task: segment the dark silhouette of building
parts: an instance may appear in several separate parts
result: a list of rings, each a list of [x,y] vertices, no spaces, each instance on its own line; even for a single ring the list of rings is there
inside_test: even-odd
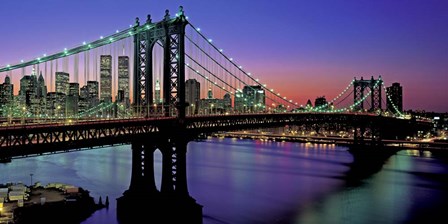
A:
[[[315,99],[315,103],[314,104],[316,108],[325,109],[327,109],[328,103],[325,97],[326,96],[320,96],[322,97],[318,97]]]
[[[393,112],[396,113],[397,111],[401,113],[403,110],[403,105],[402,86],[398,83],[393,83],[391,86],[386,88],[387,95],[388,95],[390,99],[387,100],[387,108],[388,110]],[[396,109],[394,107],[395,104]]]

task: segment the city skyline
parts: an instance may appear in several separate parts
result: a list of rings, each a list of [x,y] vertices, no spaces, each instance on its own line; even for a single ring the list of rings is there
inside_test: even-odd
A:
[[[66,8],[81,9],[82,3],[57,3],[50,1],[43,1],[40,5],[28,4],[26,0],[19,3],[7,1],[0,11],[0,19],[11,22],[4,25],[10,35],[0,37],[1,46],[8,54],[0,54],[0,66],[16,62],[22,58],[33,58],[42,53],[52,53],[63,47],[77,46],[80,41],[97,39],[99,35],[108,35],[133,23],[136,16],[142,19],[149,13],[156,20],[162,19],[164,9],[169,9],[173,16],[179,5],[183,5],[187,15],[192,23],[213,39],[217,46],[221,47],[240,64],[262,81],[297,102],[305,104],[308,99],[312,100],[321,95],[332,98],[344,88],[353,77],[382,76],[387,87],[396,81],[403,86],[403,109],[423,109],[428,111],[447,112],[448,107],[442,103],[448,94],[445,88],[448,83],[446,63],[448,58],[446,54],[448,47],[443,40],[447,39],[448,33],[445,27],[448,17],[442,10],[447,3],[435,1],[424,4],[416,1],[396,2],[377,1],[368,3],[350,2],[343,4],[327,1],[320,1],[313,3],[298,3],[290,1],[271,2],[260,1],[255,4],[246,0],[234,4],[170,1],[164,5],[137,1],[141,5],[148,5],[148,7],[137,7],[120,1],[107,5],[105,1],[88,2],[91,8],[85,10],[82,16],[77,16],[76,11],[54,17],[56,11]],[[25,24],[34,18],[24,16],[31,11],[45,10],[49,13],[39,16],[39,26],[32,26],[19,30],[20,24]],[[110,10],[105,13],[99,11],[100,5]],[[73,15],[73,20],[66,20]]]

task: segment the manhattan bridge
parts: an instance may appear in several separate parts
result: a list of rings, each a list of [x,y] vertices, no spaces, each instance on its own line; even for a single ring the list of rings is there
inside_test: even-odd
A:
[[[0,160],[5,161],[26,156],[36,156],[58,152],[70,151],[117,144],[130,144],[132,149],[132,161],[131,182],[129,188],[118,201],[118,208],[125,209],[132,206],[133,202],[143,195],[153,200],[152,212],[167,215],[164,211],[169,210],[170,214],[186,209],[191,219],[196,220],[202,209],[188,193],[186,169],[187,144],[202,135],[217,132],[279,127],[287,125],[329,127],[348,131],[352,133],[354,144],[380,146],[383,139],[400,139],[427,128],[428,122],[405,118],[388,94],[381,76],[347,80],[347,86],[341,88],[341,92],[330,100],[314,106],[303,106],[278,92],[249,72],[191,23],[181,7],[174,16],[167,9],[162,21],[154,22],[149,14],[144,22],[136,18],[135,23],[127,28],[89,42],[85,41],[72,48],[64,48],[53,54],[44,54],[31,60],[22,60],[15,64],[0,66],[0,78],[5,81],[0,86],[1,125],[0,130]],[[158,149],[162,152],[162,181],[160,189],[155,188],[153,152]],[[392,105],[392,110],[385,110],[386,103]],[[117,213],[125,217],[128,211]]]

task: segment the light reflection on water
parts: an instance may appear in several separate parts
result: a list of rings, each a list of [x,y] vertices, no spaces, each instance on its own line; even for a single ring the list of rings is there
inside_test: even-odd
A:
[[[370,223],[399,223],[418,218],[428,207],[437,212],[447,199],[448,165],[426,154],[424,156],[403,151],[389,159],[382,171],[365,180],[363,185],[355,187],[346,187],[343,177],[353,157],[344,148],[330,144],[295,143],[251,140],[233,139],[209,139],[204,142],[189,142],[187,160],[188,185],[190,194],[203,206],[204,223]],[[131,163],[131,147],[126,145],[107,148],[15,160],[7,164],[0,164],[0,182],[21,182],[28,184],[30,180],[30,172],[34,174],[33,181],[39,181],[45,184],[52,182],[61,182],[75,185],[89,190],[94,198],[109,196],[111,204],[108,210],[104,209],[97,212],[83,223],[117,223],[115,211],[115,198],[120,197],[129,186]],[[155,173],[156,185],[160,188],[161,172],[161,154],[157,151],[155,155]]]

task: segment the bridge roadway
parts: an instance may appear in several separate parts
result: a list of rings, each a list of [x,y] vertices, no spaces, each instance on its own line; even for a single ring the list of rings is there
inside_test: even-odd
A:
[[[342,113],[333,114],[325,113],[279,113],[277,114],[242,114],[228,115],[196,116],[186,117],[183,121],[173,117],[159,117],[101,120],[85,121],[76,121],[68,123],[53,123],[4,126],[0,127],[0,161],[6,161],[15,158],[86,149],[96,147],[120,144],[129,144],[135,141],[150,141],[162,137],[166,137],[176,133],[184,136],[193,141],[199,134],[208,134],[225,131],[234,131],[273,127],[281,127],[287,125],[306,125],[315,127],[336,125],[340,128],[354,128],[363,132],[370,130],[379,130],[382,136],[395,135],[405,136],[414,134],[419,130],[429,130],[431,124],[427,122],[414,121],[370,114]]]

